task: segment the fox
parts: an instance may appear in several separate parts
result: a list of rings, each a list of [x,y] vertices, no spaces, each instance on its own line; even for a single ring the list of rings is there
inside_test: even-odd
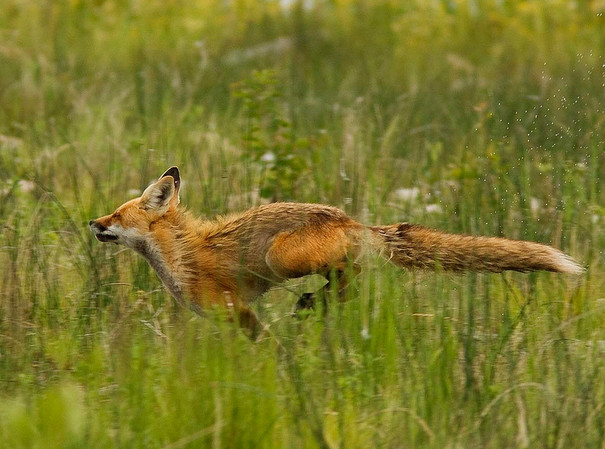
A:
[[[197,218],[180,205],[181,176],[177,166],[168,169],[138,197],[127,201],[110,214],[90,221],[89,226],[98,242],[121,244],[142,255],[155,271],[165,287],[178,303],[202,315],[207,308],[216,307],[226,310],[230,319],[236,320],[251,338],[255,339],[263,328],[250,304],[275,285],[289,279],[319,273],[329,280],[327,286],[337,281],[339,293],[346,289],[348,266],[360,271],[357,261],[366,245],[391,262],[404,269],[437,269],[454,272],[475,271],[498,273],[507,270],[523,272],[541,270],[561,273],[580,274],[584,270],[575,260],[553,247],[544,244],[504,238],[452,234],[405,222],[388,225],[365,226],[335,207],[319,204],[280,202],[263,205],[246,211],[209,220]],[[307,293],[300,297],[296,309],[313,307],[313,296]]]

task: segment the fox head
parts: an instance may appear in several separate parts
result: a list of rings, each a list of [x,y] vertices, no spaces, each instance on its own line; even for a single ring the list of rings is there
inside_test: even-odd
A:
[[[179,203],[179,193],[181,181],[178,167],[171,167],[154,183],[147,187],[140,197],[131,200],[118,207],[113,213],[90,221],[89,225],[96,238],[102,242],[111,242],[124,245],[135,249],[139,247],[141,241],[145,240],[150,231],[151,224],[160,221],[170,211],[175,209]]]

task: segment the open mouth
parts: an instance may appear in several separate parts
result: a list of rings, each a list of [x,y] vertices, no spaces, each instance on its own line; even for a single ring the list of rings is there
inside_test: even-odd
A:
[[[89,225],[91,230],[99,242],[117,242],[118,238],[115,234],[111,232],[108,228],[101,224],[93,220],[90,220]]]
[[[101,242],[114,242],[118,240],[118,237],[114,235],[108,234],[95,234],[95,237]]]

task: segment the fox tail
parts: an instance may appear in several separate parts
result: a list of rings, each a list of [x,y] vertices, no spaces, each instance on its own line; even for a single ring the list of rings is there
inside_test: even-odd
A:
[[[449,271],[476,271],[499,272],[510,270],[523,272],[540,270],[574,274],[579,274],[585,270],[570,257],[555,248],[542,244],[531,242],[492,237],[479,237],[446,233],[416,225],[402,223],[393,225],[369,227],[381,241],[387,257],[396,264],[406,268],[441,269]]]

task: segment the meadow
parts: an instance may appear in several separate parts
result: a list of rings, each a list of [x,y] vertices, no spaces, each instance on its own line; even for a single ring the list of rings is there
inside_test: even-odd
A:
[[[292,2],[240,0],[4,0],[0,8],[0,448],[453,448],[605,448],[605,1],[537,0],[327,0]],[[170,165],[179,165],[183,179],[181,202],[198,215],[210,218],[270,201],[318,202],[337,206],[365,224],[417,223],[451,232],[511,237],[551,244],[577,259],[587,270],[580,277],[547,273],[461,274],[401,270],[373,257],[352,284],[349,301],[340,305],[329,291],[326,306],[299,320],[291,316],[297,292],[312,291],[324,282],[316,277],[277,286],[253,306],[271,332],[255,344],[217,311],[205,319],[175,304],[144,259],[120,247],[97,243],[86,224],[135,196]]]

